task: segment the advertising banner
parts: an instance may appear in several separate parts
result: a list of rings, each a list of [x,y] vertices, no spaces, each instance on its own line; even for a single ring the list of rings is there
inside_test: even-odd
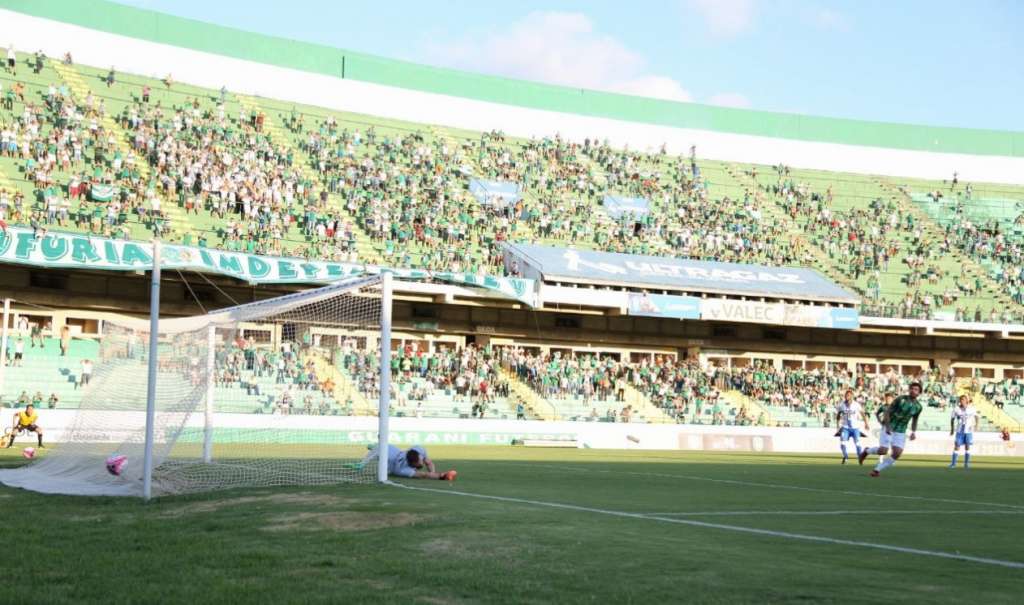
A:
[[[509,445],[515,440],[576,441],[577,447],[600,449],[736,451],[747,452],[797,452],[838,454],[832,431],[815,428],[776,428],[748,426],[654,424],[489,419],[456,419],[393,417],[390,424],[390,442],[399,445]],[[214,443],[251,443],[254,430],[273,430],[282,442],[306,443],[371,444],[377,440],[378,418],[366,417],[214,413]],[[118,427],[144,426],[145,412],[105,411],[112,421],[87,438],[91,441],[118,444],[137,435]],[[978,432],[971,450],[981,456],[1023,456],[1024,452],[1015,441],[1003,441],[997,433]],[[66,431],[75,424],[77,409],[44,410],[48,441],[63,442]],[[914,454],[947,454],[951,440],[946,431],[920,431],[913,447]],[[198,443],[202,441],[204,416],[201,412],[182,418],[181,443]],[[878,437],[876,428],[869,439],[873,442]]]
[[[860,304],[859,296],[843,288],[810,268],[779,267],[603,252],[516,243],[506,244],[505,266],[515,264],[528,277],[553,281],[563,278],[575,281],[661,289],[671,289],[725,294],[822,301],[847,304]]]
[[[723,299],[699,299],[700,311],[700,319],[707,320],[758,323],[807,327],[846,329],[855,329],[859,327],[859,313],[856,309],[777,303],[765,303],[750,301]]]
[[[630,293],[628,301],[629,315],[684,319],[700,319],[700,299],[693,297],[677,296],[654,294],[645,294]]]
[[[430,280],[490,290],[529,305],[534,306],[534,289],[532,280],[479,275],[471,273],[390,268],[368,265],[268,256],[170,244],[163,244],[161,266],[166,269],[186,269],[226,275],[252,284],[277,284],[296,283],[325,284],[342,279],[387,271],[404,280]],[[31,229],[11,227],[0,233],[0,262],[21,264],[39,267],[126,271],[147,270],[152,268],[152,243],[121,240],[52,231],[43,236],[36,236]]]

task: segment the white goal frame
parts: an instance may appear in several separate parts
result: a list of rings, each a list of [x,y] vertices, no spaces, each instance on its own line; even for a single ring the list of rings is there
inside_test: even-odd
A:
[[[158,351],[160,328],[161,243],[154,239],[153,248],[153,269],[151,273],[149,333],[150,337],[149,344],[143,481],[143,499],[147,501],[152,498],[153,458],[158,362]],[[388,458],[390,399],[390,373],[393,291],[393,274],[383,270],[380,276],[381,289],[380,332],[380,392],[378,404],[378,435],[376,447],[377,469],[377,479],[379,483],[388,483]],[[204,412],[203,459],[205,463],[212,463],[214,390],[212,377],[208,382]],[[211,323],[208,329],[209,346],[207,364],[207,370],[212,371],[215,357],[214,346],[216,325]],[[235,310],[266,302],[261,301],[214,312],[214,314],[229,314]]]

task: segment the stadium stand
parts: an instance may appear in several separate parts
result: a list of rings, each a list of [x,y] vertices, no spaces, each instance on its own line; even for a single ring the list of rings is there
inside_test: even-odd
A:
[[[410,345],[396,351],[391,360],[393,410],[396,416],[465,417],[508,417],[514,408],[507,383],[498,370],[497,361],[490,350],[480,350],[471,346],[456,350],[443,349],[432,353],[413,350]],[[341,352],[337,363],[364,392],[379,393],[378,361],[373,353],[347,348]],[[525,419],[528,413],[524,410],[520,412]]]
[[[808,427],[834,427],[835,405],[849,388],[871,415],[886,393],[905,393],[911,381],[922,381],[924,408],[920,425],[923,430],[946,430],[951,409],[960,393],[971,395],[982,414],[982,430],[1024,427],[1024,380],[1007,369],[1009,377],[998,381],[958,377],[954,371],[881,369],[839,362],[812,369],[755,361],[745,366],[674,358],[670,355],[641,355],[639,360],[625,361],[611,355],[554,351],[542,354],[527,347],[438,346],[429,352],[407,345],[396,349],[392,358],[392,411],[395,416],[450,418],[485,418]],[[225,344],[215,360],[215,412],[291,415],[374,415],[379,391],[378,357],[354,338],[329,346],[313,340],[284,341],[276,348],[247,335]],[[63,409],[79,407],[87,362],[98,363],[99,342],[91,338],[52,335],[49,324],[23,318],[12,332],[3,405],[22,408],[27,403]],[[20,363],[11,363],[20,351]]]
[[[1024,188],[1000,185],[932,183],[798,169],[745,165],[672,155],[611,148],[596,137],[577,144],[555,136],[531,141],[508,139],[499,132],[472,133],[354,115],[159,80],[20,53],[29,69],[1,76],[0,141],[0,213],[9,223],[141,239],[156,231],[170,241],[242,251],[421,268],[500,272],[500,243],[519,241],[713,260],[811,266],[863,294],[866,315],[1021,322],[1023,300],[1021,206]],[[468,186],[474,178],[517,184],[522,195],[511,204],[473,197]],[[603,205],[605,194],[647,199],[650,211],[612,216]],[[999,216],[980,215],[977,199],[1001,201]]]
[[[999,381],[991,381],[982,385],[974,384],[971,390],[978,393],[994,407],[1008,416],[1019,425],[1024,425],[1024,379],[1016,377]],[[994,415],[995,411],[989,411]]]
[[[61,354],[60,339],[40,336],[37,340],[27,330],[22,334],[15,335],[12,339],[8,356],[14,362],[15,353],[22,350],[22,358],[19,363],[8,364],[5,388],[8,396],[1,398],[6,405],[16,404],[23,406],[29,401],[41,408],[77,408],[81,399],[82,373],[88,362],[96,363],[100,343],[90,339],[70,339],[66,355]]]
[[[481,273],[502,273],[502,242],[526,242],[607,251],[733,262],[810,266],[864,296],[863,313],[876,316],[1010,322],[1024,322],[1024,187],[895,179],[775,166],[753,166],[664,153],[613,148],[596,137],[573,143],[556,135],[536,140],[509,139],[499,131],[468,132],[350,114],[154,79],[19,53],[28,69],[0,75],[0,219],[37,231],[61,230],[143,240],[155,233],[172,242],[265,254]],[[949,407],[964,388],[985,403],[986,428],[1024,420],[1020,378],[969,386],[936,371],[909,374],[852,372],[849,368],[722,367],[664,356],[631,363],[609,356],[529,353],[522,349],[468,347],[427,352],[399,349],[392,362],[395,415],[828,427],[838,392],[850,387],[870,410],[887,390],[903,392],[912,378],[926,383],[924,428],[944,429]],[[373,355],[292,342],[285,351],[242,340],[218,357],[217,411],[289,414],[371,414],[377,386]],[[22,365],[9,368],[8,403],[53,399],[57,407],[77,407],[83,362],[98,351],[95,340],[72,338],[65,356],[55,335],[39,338],[47,347],[25,349]],[[608,204],[609,195],[646,203],[621,213]],[[474,186],[473,182],[509,185],[510,198]],[[12,351],[32,340],[28,332],[14,336]]]

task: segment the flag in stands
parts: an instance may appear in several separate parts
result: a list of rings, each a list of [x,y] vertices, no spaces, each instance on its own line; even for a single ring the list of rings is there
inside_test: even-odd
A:
[[[117,187],[109,184],[94,184],[91,188],[91,196],[94,201],[105,202],[111,201],[117,193]]]

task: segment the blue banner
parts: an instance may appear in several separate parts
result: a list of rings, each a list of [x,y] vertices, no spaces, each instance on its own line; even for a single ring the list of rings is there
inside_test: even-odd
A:
[[[653,294],[629,294],[629,314],[634,315],[667,318],[686,319],[700,319],[700,299],[694,297]]]
[[[516,266],[524,277],[548,281],[563,281],[653,289],[668,289],[738,296],[764,297],[793,300],[827,302],[832,304],[855,305],[861,303],[858,295],[843,288],[812,269],[718,262],[570,249],[529,244],[509,243],[504,250],[506,267]]]
[[[819,323],[819,327],[825,327],[839,329],[856,329],[860,327],[859,318],[859,311],[855,308],[831,308],[827,321]],[[822,325],[823,323],[828,325]]]
[[[623,215],[630,214],[635,217],[645,216],[650,213],[650,204],[648,200],[644,198],[634,197],[623,197],[619,196],[605,195],[603,199],[603,205],[607,214],[616,219],[621,218]]]
[[[470,193],[474,196],[481,205],[497,205],[504,206],[513,204],[521,198],[520,186],[516,183],[500,181],[490,181],[478,179],[471,179],[469,187]]]

